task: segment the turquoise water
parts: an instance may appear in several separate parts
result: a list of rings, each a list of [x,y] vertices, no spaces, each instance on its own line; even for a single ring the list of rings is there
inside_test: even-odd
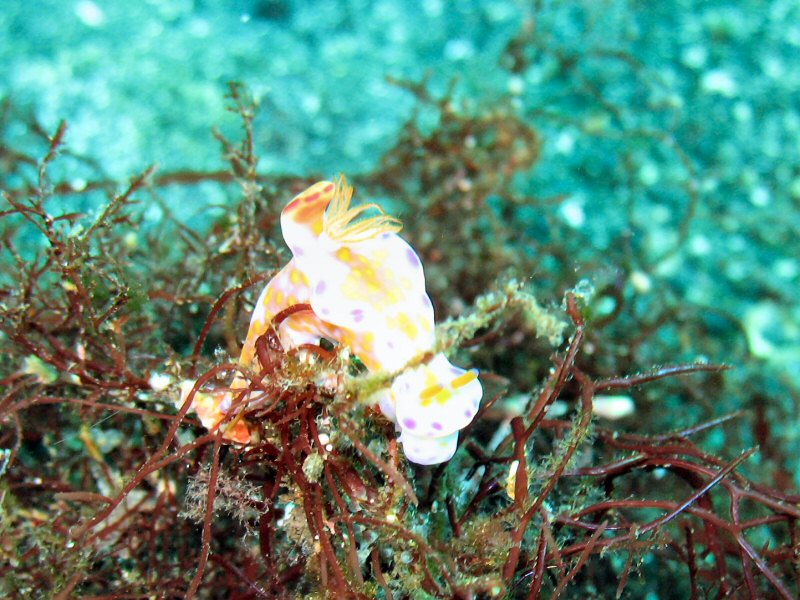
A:
[[[458,73],[475,92],[500,93],[507,75],[490,75],[504,44],[519,28],[524,12],[512,2],[427,2],[404,5],[393,2],[203,2],[150,0],[143,2],[62,2],[6,3],[0,14],[0,77],[17,102],[33,106],[42,122],[52,127],[62,117],[72,123],[70,142],[75,151],[97,154],[102,146],[105,168],[118,177],[156,161],[165,169],[218,166],[218,152],[208,130],[213,125],[224,127],[234,122],[224,111],[227,80],[244,81],[261,100],[260,129],[264,172],[297,173],[364,170],[374,166],[375,157],[387,149],[414,105],[409,95],[386,81],[387,76],[417,79],[431,69],[440,88]]]

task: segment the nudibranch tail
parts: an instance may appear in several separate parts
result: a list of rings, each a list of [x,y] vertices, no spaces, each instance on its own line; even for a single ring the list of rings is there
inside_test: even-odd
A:
[[[374,203],[364,204],[354,208],[350,206],[353,194],[353,188],[348,184],[344,175],[340,174],[336,179],[333,197],[323,217],[323,230],[329,238],[341,244],[352,244],[372,239],[383,233],[398,233],[402,228],[402,223],[396,218],[386,214],[380,206]],[[379,215],[358,221],[354,221],[358,216],[371,209],[377,210]]]

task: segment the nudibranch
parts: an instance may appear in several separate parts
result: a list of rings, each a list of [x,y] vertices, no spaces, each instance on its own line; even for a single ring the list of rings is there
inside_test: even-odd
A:
[[[475,369],[465,370],[450,363],[443,353],[434,353],[434,310],[426,290],[423,267],[415,250],[397,234],[402,224],[373,203],[351,207],[353,190],[342,175],[335,182],[321,181],[295,197],[281,212],[281,231],[294,258],[269,281],[257,300],[239,361],[242,366],[258,370],[255,343],[267,331],[274,316],[291,305],[308,304],[312,309],[293,313],[279,324],[277,332],[285,350],[325,339],[348,348],[373,373],[397,374],[388,386],[369,398],[396,427],[405,454],[411,462],[427,465],[448,461],[456,451],[458,432],[475,417],[483,391]],[[247,385],[239,378],[227,394],[197,394],[193,404],[206,428],[218,425],[231,405],[231,395]],[[228,440],[243,443],[251,441],[246,423],[239,419],[223,433]],[[360,219],[371,209],[379,215]]]

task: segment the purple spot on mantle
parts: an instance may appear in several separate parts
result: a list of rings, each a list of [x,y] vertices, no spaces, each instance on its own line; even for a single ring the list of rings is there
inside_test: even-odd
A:
[[[330,314],[330,310],[326,307],[323,307],[321,310],[322,314],[326,315]]]
[[[364,317],[364,313],[362,309],[353,309],[351,312],[351,316],[352,316],[355,322],[359,322],[363,320]]]
[[[471,419],[474,413],[473,412],[471,409],[466,409],[464,412],[464,413],[466,417]]]
[[[433,422],[432,425],[433,429],[440,431],[441,431],[443,427],[441,423],[435,422]]]
[[[292,247],[292,251],[295,256],[302,256],[304,253],[302,247],[298,246],[293,248]]]
[[[411,266],[417,268],[420,266],[420,261],[418,256],[414,250],[409,247],[406,252],[407,259]]]
[[[315,291],[318,294],[323,294],[326,288],[326,284],[324,280],[321,281],[320,280],[316,286]]]
[[[413,419],[409,418],[405,418],[402,423],[405,428],[410,429],[415,429],[416,427],[416,423]]]

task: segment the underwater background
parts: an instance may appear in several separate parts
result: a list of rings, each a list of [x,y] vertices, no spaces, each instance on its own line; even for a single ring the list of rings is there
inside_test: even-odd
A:
[[[576,551],[573,577],[537,580],[536,538],[526,541],[531,567],[513,571],[500,543],[484,566],[454,557],[455,583],[432,567],[428,574],[379,557],[389,582],[383,582],[371,548],[379,538],[365,523],[356,559],[367,575],[342,577],[356,597],[527,597],[529,581],[540,581],[543,597],[613,597],[637,556],[622,597],[690,597],[699,592],[790,594],[798,591],[796,515],[800,467],[800,2],[787,1],[522,1],[40,0],[0,4],[0,228],[2,448],[2,553],[16,558],[0,570],[8,592],[60,590],[85,598],[112,591],[182,597],[195,571],[147,576],[118,538],[103,546],[81,540],[81,555],[64,556],[69,530],[98,507],[56,494],[85,490],[111,497],[163,439],[170,421],[149,415],[146,427],[74,406],[33,407],[42,398],[71,397],[175,414],[170,402],[219,295],[287,261],[276,218],[290,198],[315,181],[347,173],[361,199],[378,202],[406,225],[403,234],[420,253],[438,319],[464,317],[484,294],[518,284],[565,327],[563,338],[520,316],[486,327],[458,355],[487,374],[485,399],[499,393],[491,426],[476,425],[475,444],[483,448],[510,432],[510,418],[525,413],[581,324],[566,312],[568,292],[580,300],[587,331],[576,365],[592,378],[635,375],[666,365],[726,365],[728,370],[689,375],[608,394],[623,412],[595,410],[597,427],[653,437],[722,419],[693,442],[721,468],[750,448],[759,448],[735,467],[745,478],[778,494],[765,504],[787,531],[758,530],[751,546],[765,553],[779,583],[735,553],[711,569],[714,549],[699,550],[696,569],[717,574],[689,582],[685,564],[665,569],[657,551],[673,544],[674,535],[607,560],[613,567],[584,567],[588,559]],[[78,271],[81,252],[108,262],[86,268],[113,274],[83,281],[97,316],[96,331],[79,323],[71,288],[52,253],[54,235],[68,244],[88,233],[107,236],[71,250]],[[236,354],[258,284],[204,332],[204,367]],[[78,348],[113,362],[92,384],[130,375],[131,388],[76,383],[59,370],[58,348]],[[514,516],[489,517],[523,501],[502,495],[511,452],[507,446],[488,503],[474,509],[485,537],[514,529]],[[260,571],[251,558],[209,564],[221,580],[240,569],[256,583],[228,597],[274,597],[261,586],[285,579]],[[208,454],[168,479],[175,482],[174,513],[192,517],[183,500]],[[580,415],[579,393],[565,382],[549,403],[552,420]],[[324,564],[283,594],[323,597],[327,572]],[[558,427],[528,448],[528,462],[557,449]],[[415,489],[435,494],[431,473],[403,466]],[[436,518],[412,510],[407,531],[429,534]],[[626,490],[630,497],[658,496],[659,475]],[[287,536],[287,557],[314,556],[298,533]],[[55,269],[35,286],[24,286],[25,264]],[[465,463],[448,474],[451,490],[479,468]],[[61,148],[47,159],[49,142],[63,120],[66,124]],[[36,537],[29,527],[49,520],[57,524],[51,537]],[[114,574],[111,584],[73,576],[78,571]],[[213,572],[194,594],[216,598]],[[250,543],[267,528],[248,512]],[[577,466],[588,469],[603,453],[583,451]],[[184,533],[199,548],[203,517]],[[157,168],[125,195],[127,182],[155,164]],[[150,557],[180,553],[154,541]],[[80,455],[96,466],[77,476]],[[587,428],[581,444],[605,439]],[[455,510],[473,505],[454,492]],[[117,348],[103,354],[93,335]],[[548,508],[557,515],[568,491]]]

